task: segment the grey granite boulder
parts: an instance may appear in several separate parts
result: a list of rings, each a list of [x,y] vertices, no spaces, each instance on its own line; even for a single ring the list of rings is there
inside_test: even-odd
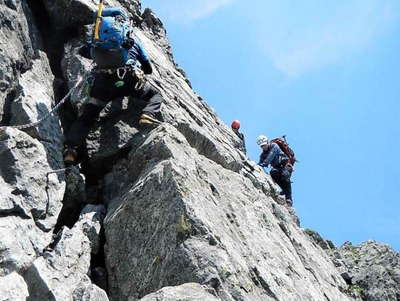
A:
[[[400,254],[387,245],[370,240],[354,247],[351,243],[347,243],[332,252],[333,260],[342,274],[342,275],[350,285],[350,291],[355,291],[359,293],[363,296],[363,300],[370,301],[396,301],[400,299]]]
[[[207,288],[196,283],[187,283],[179,286],[173,287],[166,287],[156,292],[143,297],[140,301],[174,301],[178,300],[187,301],[216,301],[221,300],[209,292],[211,290]],[[131,299],[135,300],[134,298]]]
[[[101,289],[95,285],[90,283],[81,283],[74,291],[72,296],[72,300],[75,301],[107,301],[109,300],[105,291]]]
[[[44,4],[48,14],[50,17],[53,25],[60,29],[65,29],[77,27],[88,24],[92,24],[97,11],[99,1],[89,0],[60,0],[56,1],[48,0],[43,0]],[[137,0],[110,0],[104,3],[108,6],[118,6],[123,7],[136,19],[140,18],[141,3]]]
[[[39,58],[33,60],[31,69],[22,74],[19,80],[19,85],[17,89],[18,93],[18,97],[13,100],[10,106],[10,125],[23,125],[32,123],[43,119],[43,122],[34,127],[23,130],[33,137],[38,139],[45,147],[48,155],[48,161],[53,169],[59,169],[64,167],[62,158],[63,136],[59,119],[57,112],[52,115],[48,115],[55,105],[53,89],[53,82],[54,78],[51,71],[47,57],[43,52],[39,52]]]
[[[51,169],[47,153],[43,145],[23,132],[10,128],[0,132],[0,182],[2,188],[0,192],[0,230],[2,239],[0,241],[0,276],[26,268],[42,251],[51,241],[51,231],[55,226],[61,206],[65,185],[62,174],[47,174]]]
[[[96,254],[99,250],[99,236],[101,224],[104,213],[104,206],[99,206],[87,205],[84,209],[79,220],[72,229],[64,227],[57,236],[49,249],[40,257],[36,259],[23,275],[28,286],[30,294],[30,300],[35,301],[45,300],[42,298],[49,298],[49,300],[72,300],[72,296],[75,294],[75,300],[85,300],[84,296],[98,295],[102,295],[105,301],[104,292],[99,288],[94,289],[87,286],[93,286],[89,278],[91,253]]]
[[[9,121],[9,107],[13,100],[18,94],[18,84],[20,75],[31,67],[31,61],[35,56],[35,52],[34,48],[38,47],[35,38],[36,30],[31,18],[31,13],[27,5],[26,1],[16,0],[11,1],[0,1],[0,21],[1,19],[0,31],[0,120],[1,124],[7,124]]]
[[[76,84],[80,77],[84,77],[85,81],[73,92],[70,98],[70,102],[74,110],[77,115],[81,112],[81,108],[82,104],[88,100],[88,81],[88,77],[92,67],[92,61],[79,55],[79,48],[82,47],[85,40],[86,35],[90,35],[85,30],[81,39],[73,39],[65,44],[61,64],[63,75],[67,82],[68,88],[72,88]]]
[[[33,2],[14,0],[0,3],[0,17],[2,21],[0,39],[0,63],[2,67],[0,73],[0,124],[5,125],[18,125],[32,123],[44,117],[55,105],[53,87],[54,76],[51,69],[42,38],[37,22],[38,18],[34,14],[32,8]],[[52,116],[37,127],[32,127],[25,130],[29,135],[40,140],[47,150],[50,165],[54,169],[61,168],[63,164],[61,155],[63,138],[58,117]]]
[[[0,201],[0,211],[3,215],[11,213],[22,218],[31,219],[44,231],[48,231],[52,229],[56,221],[61,208],[61,202],[64,192],[65,186],[63,174],[47,174],[53,170],[50,165],[51,156],[40,142],[24,133],[18,130],[11,128],[7,128],[0,133],[0,159],[2,163],[0,167],[1,176],[0,180],[4,181],[2,192],[3,195]]]
[[[0,301],[25,301],[29,295],[28,291],[27,286],[23,278],[22,278],[18,273],[14,272],[4,277],[0,277]]]
[[[87,0],[70,0],[66,1],[64,0],[56,1],[48,0],[44,0],[43,2],[46,8],[47,12],[51,19],[53,24],[54,25],[61,29],[71,27],[88,24],[93,22],[94,15],[96,8],[95,1]]]

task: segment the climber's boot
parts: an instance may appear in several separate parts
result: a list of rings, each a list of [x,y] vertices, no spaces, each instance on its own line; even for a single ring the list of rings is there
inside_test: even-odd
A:
[[[76,162],[77,157],[77,153],[75,149],[73,147],[67,146],[65,149],[63,154],[64,158],[64,162],[66,166],[70,166],[75,164]]]
[[[139,123],[140,126],[152,126],[160,124],[161,122],[155,118],[153,114],[149,113],[145,112],[147,113],[144,113],[140,116]]]

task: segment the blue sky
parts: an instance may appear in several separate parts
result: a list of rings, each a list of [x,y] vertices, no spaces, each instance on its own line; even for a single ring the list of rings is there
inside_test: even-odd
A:
[[[280,1],[262,0],[245,1],[233,0],[142,0],[142,6],[151,8],[163,21],[172,44],[175,59],[186,71],[195,89],[228,125],[234,119],[240,119],[247,143],[249,157],[257,162],[260,151],[254,141],[261,133],[273,138],[286,134],[299,160],[293,179],[294,203],[303,227],[316,230],[339,246],[346,240],[356,244],[371,238],[388,244],[400,251],[400,179],[399,175],[400,139],[399,113],[400,77],[400,0],[374,0],[304,1],[284,0]]]

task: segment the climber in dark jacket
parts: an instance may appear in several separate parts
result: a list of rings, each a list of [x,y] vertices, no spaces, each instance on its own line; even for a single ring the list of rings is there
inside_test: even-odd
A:
[[[246,154],[246,150],[245,139],[244,134],[239,131],[240,127],[240,123],[238,120],[234,120],[231,125],[232,131],[237,135],[240,140],[240,142],[236,147],[240,150],[245,154]]]
[[[281,149],[276,143],[270,142],[266,136],[261,135],[257,139],[257,143],[263,150],[260,156],[260,159],[258,165],[264,167],[272,166],[270,173],[273,180],[279,185],[282,190],[282,192],[285,196],[287,202],[291,207],[293,203],[292,198],[291,184],[291,180],[290,180],[293,169],[292,165],[289,162],[289,158]]]
[[[94,80],[89,94],[90,100],[84,106],[82,114],[71,127],[67,134],[65,143],[67,147],[64,153],[64,161],[68,164],[73,164],[76,159],[76,153],[75,149],[83,143],[87,136],[92,126],[102,110],[109,101],[119,101],[126,96],[131,96],[142,99],[146,104],[142,111],[139,121],[140,126],[154,125],[159,123],[155,116],[160,110],[163,99],[160,93],[149,83],[144,78],[144,74],[152,74],[152,68],[150,60],[143,48],[137,41],[132,39],[128,55],[128,59],[126,65],[121,68],[94,68]],[[92,59],[95,54],[97,62],[103,60],[106,66],[113,63],[111,58],[106,55],[102,58],[102,53],[93,51],[91,44],[87,44],[78,51],[82,56]]]

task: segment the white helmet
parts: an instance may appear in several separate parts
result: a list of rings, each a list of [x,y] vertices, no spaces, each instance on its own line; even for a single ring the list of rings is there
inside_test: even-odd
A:
[[[269,143],[268,138],[266,136],[262,135],[260,135],[256,140],[257,145],[261,146],[266,145]]]

